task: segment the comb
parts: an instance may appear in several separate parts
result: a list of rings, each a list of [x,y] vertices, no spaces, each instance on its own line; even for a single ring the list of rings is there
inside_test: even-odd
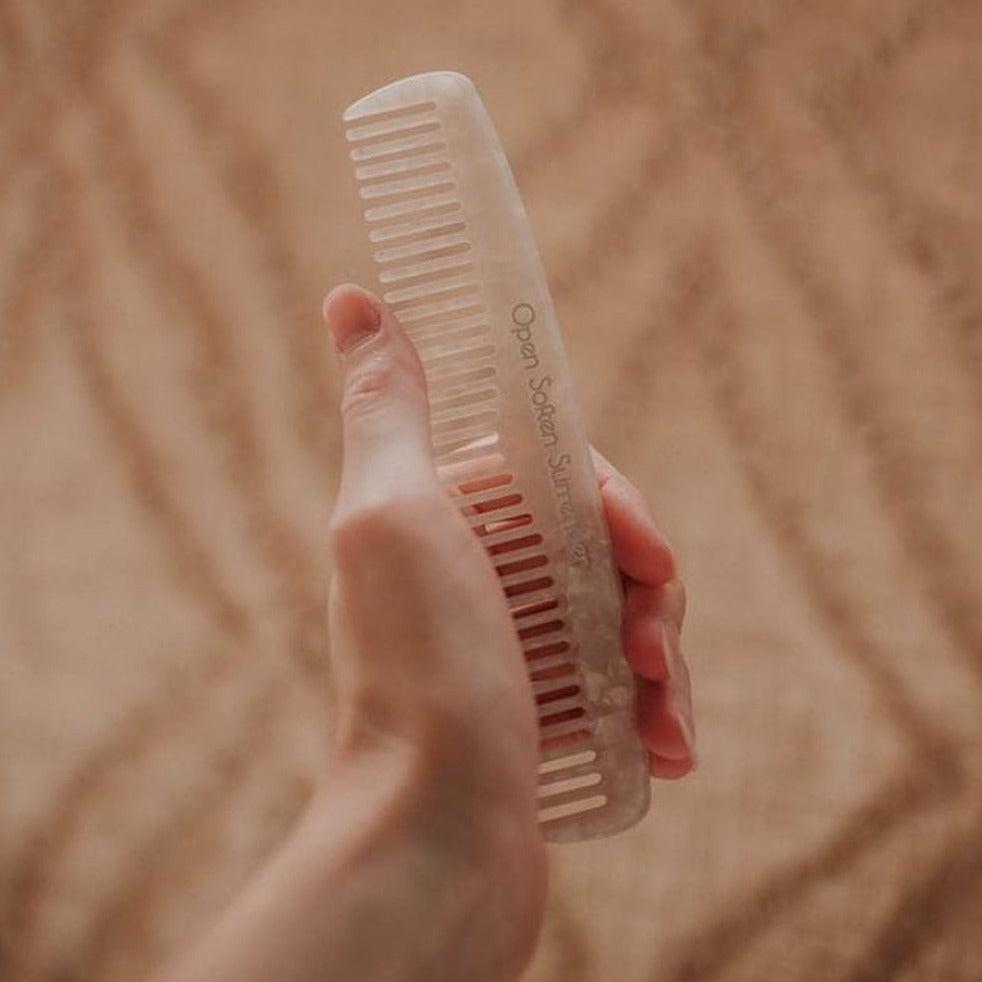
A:
[[[456,72],[434,72],[393,82],[350,105],[343,117],[383,297],[396,314],[418,350],[428,382],[433,450],[438,472],[487,551],[497,571],[526,658],[538,713],[540,742],[539,819],[545,838],[556,841],[598,837],[630,827],[646,813],[651,799],[646,754],[636,732],[634,681],[621,648],[622,595],[587,442],[579,418],[557,321],[527,215],[495,129],[472,82]]]

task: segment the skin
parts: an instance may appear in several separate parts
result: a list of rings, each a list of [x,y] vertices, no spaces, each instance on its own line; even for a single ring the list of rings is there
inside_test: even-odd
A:
[[[392,313],[372,295],[354,286],[341,286],[326,297],[324,311],[343,373],[344,466],[329,542],[333,573],[329,613],[332,659],[338,698],[338,734],[326,775],[297,828],[200,943],[157,982],[295,982],[453,980],[504,982],[518,978],[534,951],[545,904],[546,858],[536,819],[537,730],[526,665],[495,573],[484,551],[437,478],[431,458],[425,380],[414,349]],[[640,493],[601,454],[593,452],[600,490],[625,591],[624,649],[639,681],[638,724],[654,778],[686,776],[695,765],[694,730],[688,673],[678,645],[686,599],[672,550],[652,518]]]

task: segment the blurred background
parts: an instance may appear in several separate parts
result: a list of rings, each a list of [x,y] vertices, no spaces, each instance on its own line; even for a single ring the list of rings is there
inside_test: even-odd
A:
[[[0,977],[10,982],[136,979],[198,934],[290,827],[315,782],[331,727],[324,627],[325,531],[337,478],[336,379],[318,313],[323,292],[341,279],[375,282],[338,116],[347,103],[395,77],[443,67],[465,71],[478,83],[514,166],[542,248],[593,440],[642,487],[678,548],[691,599],[685,642],[694,677],[702,763],[693,780],[657,786],[654,812],[635,830],[608,841],[555,849],[547,928],[528,979],[537,982],[704,980],[980,980],[982,975],[982,7],[925,0],[573,0],[385,3],[360,0],[2,0],[0,25]]]

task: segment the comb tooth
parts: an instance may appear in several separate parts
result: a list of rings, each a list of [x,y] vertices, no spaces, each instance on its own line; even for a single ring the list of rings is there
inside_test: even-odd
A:
[[[350,159],[357,163],[391,157],[445,151],[448,144],[432,132],[439,127],[431,127],[428,131],[409,136],[405,136],[382,143],[354,147],[349,153]]]
[[[388,222],[369,232],[369,237],[372,242],[380,242],[395,238],[402,239],[416,235],[420,232],[432,227],[436,224],[442,224],[459,218],[458,213],[463,209],[460,201],[453,201],[447,204],[440,205],[401,221]]]
[[[461,511],[469,517],[480,516],[486,522],[494,520],[497,513],[522,503],[525,497],[513,489],[496,487],[472,496],[467,496],[461,499]]]
[[[443,235],[466,231],[467,223],[462,221],[459,215],[452,214],[461,208],[445,208],[423,218],[415,218],[410,222],[400,222],[393,225],[372,229],[368,234],[369,240],[374,243],[391,243],[385,248],[398,248],[390,244],[397,241],[400,246],[407,246]]]
[[[479,478],[461,479],[450,485],[450,490],[452,494],[469,498],[473,495],[488,491],[510,487],[515,479],[512,474],[505,472],[500,472],[496,474],[487,473]]]
[[[450,169],[452,165],[444,153],[434,152],[425,151],[405,157],[356,166],[354,171],[356,179],[360,182],[365,182],[392,176],[406,175],[440,165],[445,169]]]
[[[543,799],[548,799],[573,792],[581,793],[583,789],[596,787],[602,783],[602,775],[596,770],[594,765],[587,765],[587,769],[571,774],[564,774],[551,781],[541,782],[538,789],[538,798]]]
[[[450,353],[459,349],[462,343],[489,335],[491,331],[490,325],[486,321],[456,329],[427,334],[413,340],[421,357],[428,357]],[[431,414],[452,407],[448,405],[436,405],[439,400],[433,399],[430,404]],[[498,394],[496,389],[490,390],[492,397]]]
[[[426,189],[424,193],[403,199],[393,203],[368,208],[364,213],[365,220],[370,223],[381,222],[390,219],[404,219],[417,213],[428,213],[433,209],[454,205],[459,209],[461,205],[459,198],[453,191],[456,185],[452,182],[446,181],[434,187]]]
[[[473,277],[465,273],[451,276],[444,275],[436,282],[428,282],[415,285],[395,287],[384,292],[383,297],[396,312],[418,307],[445,297],[465,295],[465,291],[472,293],[478,292],[479,288]],[[468,261],[468,267],[473,265]]]
[[[410,317],[404,315],[400,319],[410,336],[415,338],[424,332],[434,332],[446,330],[456,326],[462,326],[465,321],[469,324],[473,322],[476,317],[483,316],[488,312],[483,304],[468,300],[463,303],[456,303],[432,313],[424,315],[417,313]]]
[[[448,435],[438,442],[434,440],[433,448],[435,459],[441,461],[451,456],[459,457],[466,454],[475,448],[482,449],[492,442],[496,443],[498,439],[497,431],[491,430],[484,428],[476,428],[471,432]]]
[[[548,799],[549,805],[538,810],[537,817],[540,824],[546,824],[574,818],[584,813],[605,807],[608,803],[608,798],[603,793],[584,798],[579,797],[582,792],[576,791],[570,796],[563,796],[559,799]]]
[[[536,674],[552,670],[567,669],[571,671],[575,671],[574,666],[572,665],[568,651],[564,651],[563,653],[547,657],[543,657],[529,662],[530,674]]]
[[[427,335],[426,340],[430,342],[429,349],[437,345],[437,351],[428,350],[425,344],[419,355],[426,371],[431,373],[447,375],[451,371],[463,371],[469,361],[493,356],[496,350],[493,340],[486,336],[488,332],[477,328],[485,328],[485,324],[477,324],[470,327],[444,333]],[[452,344],[448,351],[440,351],[439,344]]]
[[[518,592],[508,595],[519,595],[552,585],[552,580],[548,575],[548,559],[540,553],[524,560],[516,560],[501,564],[495,568],[501,583],[507,594],[510,589]],[[548,579],[548,583],[540,582]],[[530,584],[537,584],[533,588]]]
[[[478,428],[485,431],[498,420],[498,413],[496,409],[492,409],[465,415],[461,415],[433,424],[431,428],[435,436]]]
[[[554,709],[558,712],[564,712],[570,708],[574,708],[582,702],[581,687],[572,677],[568,677],[552,680],[547,683],[534,683],[533,687],[536,704],[544,711]]]
[[[415,242],[433,235],[438,235],[449,229],[466,228],[465,224],[459,220],[460,216],[456,214],[462,207],[459,201],[449,205],[443,205],[439,208],[434,208],[432,214],[419,216],[405,222],[394,222],[389,225],[382,225],[369,231],[368,238],[372,243],[399,241],[408,243]]]
[[[464,227],[464,224],[455,213],[460,211],[462,206],[457,202],[452,205],[442,207],[434,210],[432,215],[416,217],[410,221],[399,222],[369,230],[369,240],[373,243],[378,243],[396,240],[414,240],[441,233],[449,228]]]
[[[463,446],[454,445],[449,448],[434,449],[434,460],[438,467],[461,464],[486,455],[499,446],[500,438],[499,433],[493,433],[484,437],[466,442]]]
[[[384,264],[412,258],[456,246],[465,245],[470,249],[470,240],[466,233],[466,225],[462,222],[455,222],[420,231],[402,245],[388,247],[377,250],[374,254],[375,261],[379,264]]]
[[[478,284],[467,284],[453,291],[453,295],[420,305],[414,305],[404,304],[395,308],[400,311],[411,305],[416,308],[400,314],[400,320],[405,324],[418,325],[420,321],[428,318],[432,315],[457,313],[465,310],[469,311],[475,307],[475,300],[480,291]]]
[[[551,740],[590,729],[590,723],[585,710],[581,707],[576,707],[581,710],[576,715],[553,722],[543,722],[543,719],[548,719],[549,714],[540,717],[540,739]],[[562,713],[554,713],[557,717],[563,715]]]
[[[422,102],[399,105],[389,108],[365,113],[353,112],[351,107],[345,113],[342,120],[346,123],[359,124],[378,122],[425,112],[431,112],[437,108],[435,101],[428,100]]]
[[[510,599],[521,597],[523,602],[530,599],[545,596],[554,590],[555,582],[551,576],[545,575],[536,576],[526,573],[521,575],[527,578],[516,577],[519,581],[504,586],[505,596]]]
[[[430,417],[432,421],[436,421],[462,409],[486,402],[494,401],[498,397],[499,393],[495,387],[489,387],[470,391],[454,398],[444,399],[430,399]]]
[[[452,464],[441,466],[438,470],[438,476],[448,485],[453,486],[480,480],[484,480],[500,473],[505,466],[505,461],[503,455],[497,452],[492,452],[474,460],[461,464]]]
[[[546,666],[546,659],[561,655],[567,662],[570,658],[571,643],[563,639],[544,642],[535,639],[524,646],[524,652],[527,659],[533,663],[536,669]],[[517,606],[513,603],[512,607]]]
[[[575,748],[580,748],[585,745],[589,746],[593,736],[590,728],[584,726],[570,732],[555,736],[542,736],[540,730],[540,739],[539,744],[541,757],[562,753],[567,755]]]
[[[530,676],[533,680],[552,677],[569,679],[576,671],[570,652],[570,645],[565,642],[555,642],[548,646],[541,646],[537,649],[529,646],[523,649],[526,659]],[[540,654],[547,648],[555,653],[549,654]]]
[[[543,538],[538,532],[524,535],[520,535],[512,539],[487,547],[488,553],[495,561],[501,557],[518,558],[534,550],[542,549]],[[523,616],[513,613],[513,617]]]
[[[520,597],[524,600],[532,596],[544,595],[543,591],[552,591],[555,583],[548,570],[540,567],[539,569],[529,570],[523,570],[500,578],[506,597],[511,598]]]
[[[436,240],[428,242],[417,242],[412,244],[412,251],[401,255],[386,263],[379,262],[381,277],[397,273],[401,275],[412,275],[420,269],[426,269],[420,264],[431,264],[440,259],[456,256],[462,256],[471,251],[471,245],[468,239],[458,236],[449,238],[449,242]]]
[[[597,769],[597,756],[595,751],[589,750],[573,755],[567,755],[567,761],[571,756],[574,760],[559,767],[554,767],[550,770],[543,770],[543,766],[547,766],[551,761],[540,766],[540,788],[550,787],[554,788],[558,787],[568,780],[574,779],[589,775],[596,775],[597,780],[591,783],[599,783],[601,777]],[[564,758],[558,758],[560,762]]]
[[[465,257],[470,251],[470,244],[466,243],[440,250],[431,250],[427,258],[422,258],[412,262],[403,261],[397,265],[381,270],[378,277],[381,283],[397,283],[424,276],[436,271],[453,270],[462,266],[473,267],[473,260]]]
[[[530,670],[529,675],[530,680],[533,684],[549,681],[564,680],[570,683],[574,682],[577,676],[576,667],[571,663],[567,662],[553,667],[539,668],[534,670]]]
[[[523,642],[539,639],[565,631],[566,627],[565,621],[555,617],[555,612],[549,612],[546,618],[528,623],[524,621],[518,632],[518,636]]]
[[[452,181],[448,181],[447,173],[450,169],[450,165],[446,164],[438,167],[427,169],[420,173],[394,180],[366,184],[360,187],[358,193],[363,200],[373,200],[381,198],[392,197],[426,189],[446,186],[450,187],[454,185]]]
[[[430,400],[448,399],[468,393],[475,382],[483,382],[497,374],[497,368],[492,364],[476,366],[448,364],[445,357],[441,363],[432,367],[427,380],[430,384]],[[421,356],[424,370],[428,361],[435,356],[432,351],[424,351]],[[427,334],[425,340],[440,341],[441,334]],[[474,340],[479,340],[480,335],[475,335]]]
[[[497,503],[504,502],[515,504],[523,500],[523,496],[513,489],[511,475],[505,475],[508,480],[487,489],[457,496],[456,500],[460,503],[462,508],[469,509],[468,514],[479,514],[486,515],[493,510],[506,505]]]
[[[348,131],[348,140],[355,145],[356,150],[370,149],[379,146],[389,148],[404,140],[417,139],[434,140],[442,128],[438,120],[431,119],[420,121],[413,121],[408,126],[400,122],[384,124],[364,128],[373,131],[356,136],[351,135],[352,131]]]
[[[540,762],[538,770],[540,775],[543,779],[548,779],[548,775],[569,769],[574,769],[591,764],[598,758],[595,750],[585,750],[580,752],[551,757]]]
[[[432,232],[435,234],[426,234],[402,245],[389,247],[376,250],[373,257],[378,264],[385,264],[414,258],[447,249],[465,247],[469,250],[471,248],[469,239],[465,233],[466,227],[464,223],[460,222],[439,227]]]
[[[540,739],[552,740],[559,736],[576,733],[589,728],[589,723],[586,710],[583,704],[574,700],[565,700],[547,704],[537,707]]]
[[[497,544],[511,533],[520,528],[526,528],[532,524],[532,515],[526,512],[511,516],[503,520],[497,517],[494,523],[471,522],[471,526],[480,535],[482,544],[486,547]],[[514,606],[519,606],[532,601],[527,600],[522,602],[516,601]]]
[[[526,619],[535,615],[545,613],[554,616],[560,615],[562,605],[558,597],[550,600],[539,604],[528,605],[515,609],[512,613],[513,618],[520,619]],[[538,536],[539,540],[543,537]]]
[[[543,678],[552,678],[562,680],[573,680],[576,676],[576,667],[567,657],[564,661],[554,657],[549,665],[536,663],[529,665],[529,677],[534,682]]]
[[[494,365],[486,365],[472,371],[458,375],[445,375],[429,379],[429,390],[431,399],[449,399],[464,395],[470,391],[473,384],[489,382],[494,379],[497,373]],[[469,384],[459,384],[460,377],[466,379]]]
[[[574,718],[575,711],[585,708],[580,690],[580,686],[568,680],[564,680],[567,684],[534,696],[541,721],[559,716]],[[576,718],[582,718],[577,713]]]
[[[347,129],[345,135],[349,142],[363,145],[368,142],[401,134],[407,135],[418,132],[434,132],[441,128],[439,120],[429,111],[424,110],[395,118],[362,124]]]
[[[381,284],[394,286],[386,294],[399,293],[412,297],[409,291],[425,284],[430,284],[419,296],[431,291],[431,287],[437,280],[441,286],[455,279],[459,281],[463,274],[470,272],[475,268],[472,259],[460,254],[447,255],[384,271],[378,276]]]
[[[490,366],[494,364],[495,349],[493,345],[484,345],[479,347],[460,349],[450,354],[439,355],[431,357],[427,356],[422,358],[423,368],[428,380],[432,379],[437,380],[442,376],[465,369],[476,369],[485,365]]]

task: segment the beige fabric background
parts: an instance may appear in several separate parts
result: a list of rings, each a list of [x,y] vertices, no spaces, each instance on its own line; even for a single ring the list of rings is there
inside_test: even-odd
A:
[[[399,75],[449,66],[473,75],[498,125],[533,216],[594,440],[643,487],[678,546],[692,597],[686,640],[695,680],[703,763],[694,780],[657,787],[654,813],[636,830],[609,841],[554,850],[549,917],[532,982],[703,980],[980,980],[982,970],[982,10],[977,3],[918,0],[534,0],[378,2],[347,0],[3,0],[0,20],[0,978],[12,981],[134,980],[201,929],[291,825],[312,784],[329,730],[323,620],[325,527],[337,474],[336,382],[317,313],[322,292],[339,279],[372,277],[337,118],[346,102]]]

